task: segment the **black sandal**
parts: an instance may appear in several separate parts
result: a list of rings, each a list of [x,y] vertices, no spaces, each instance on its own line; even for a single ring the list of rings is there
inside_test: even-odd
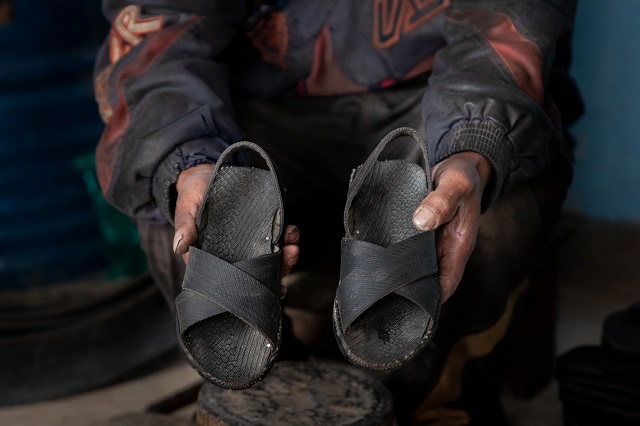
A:
[[[349,187],[344,220],[346,235],[342,242],[341,274],[333,310],[334,330],[341,350],[351,363],[371,370],[390,370],[399,367],[419,352],[430,340],[436,328],[441,304],[441,292],[437,277],[437,263],[434,232],[419,232],[412,224],[413,212],[432,189],[428,158],[423,140],[415,130],[406,127],[394,130],[385,136],[362,166],[354,171]],[[379,161],[384,148],[401,136],[408,136],[419,146],[420,158],[418,163],[408,161],[404,158]]]
[[[248,142],[238,142],[227,148],[218,161],[198,217],[198,244],[189,248],[189,258],[181,292],[176,299],[177,323],[180,344],[194,368],[207,380],[221,387],[233,389],[247,388],[263,378],[271,369],[280,348],[282,329],[280,295],[281,240],[283,229],[283,210],[282,191],[272,163],[265,152],[255,144]],[[228,164],[232,154],[258,154],[265,168],[243,167]]]

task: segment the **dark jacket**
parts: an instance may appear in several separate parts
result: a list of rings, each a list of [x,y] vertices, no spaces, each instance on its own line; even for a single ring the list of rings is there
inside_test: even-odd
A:
[[[426,139],[431,158],[435,163],[459,151],[477,151],[493,163],[495,177],[485,197],[485,208],[512,182],[540,174],[560,152],[562,143],[561,113],[549,90],[553,78],[556,87],[566,87],[569,45],[575,8],[575,1],[547,0],[475,0],[274,0],[266,2],[231,0],[104,0],[104,12],[113,27],[96,63],[96,96],[102,117],[107,124],[96,151],[97,172],[105,197],[128,215],[153,220],[172,220],[172,196],[179,171],[203,162],[213,162],[227,145],[243,138],[242,130],[235,123],[231,94],[237,92],[266,99],[287,96],[324,96],[384,89],[403,80],[430,72],[429,85],[423,100]]]

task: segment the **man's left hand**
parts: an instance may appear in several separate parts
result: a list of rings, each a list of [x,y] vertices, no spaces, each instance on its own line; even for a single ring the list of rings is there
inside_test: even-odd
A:
[[[453,295],[461,281],[466,264],[475,246],[478,231],[482,197],[485,188],[491,177],[493,171],[491,163],[483,155],[473,152],[461,152],[452,155],[439,163],[433,169],[434,190],[423,201],[414,214],[413,219],[414,226],[419,230],[428,231],[440,228],[436,236],[436,243],[439,271],[438,275],[442,292],[443,302]]]

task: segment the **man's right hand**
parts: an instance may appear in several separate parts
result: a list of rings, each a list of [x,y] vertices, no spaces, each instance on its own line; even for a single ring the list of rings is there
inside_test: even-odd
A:
[[[188,260],[188,247],[197,243],[197,233],[196,218],[201,205],[204,200],[206,190],[215,168],[215,164],[200,164],[181,172],[176,183],[177,197],[174,219],[175,227],[175,235],[173,245],[173,249],[176,254],[181,254],[186,264]],[[281,276],[287,275],[296,264],[299,254],[298,242],[301,234],[295,225],[289,225],[285,228]],[[281,293],[287,291],[281,289]]]
[[[176,254],[182,254],[185,264],[188,259],[188,247],[197,243],[197,227],[196,223],[197,215],[201,205],[204,200],[206,189],[214,171],[216,165],[207,163],[194,166],[181,172],[176,183],[177,197],[175,215],[174,213],[175,234],[173,244],[173,249]]]

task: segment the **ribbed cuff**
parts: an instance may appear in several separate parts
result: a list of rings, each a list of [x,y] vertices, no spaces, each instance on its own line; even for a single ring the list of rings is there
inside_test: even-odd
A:
[[[165,157],[163,161],[159,164],[154,173],[152,183],[152,193],[157,205],[165,219],[173,225],[174,213],[177,194],[175,190],[175,185],[179,175],[183,171],[198,164],[209,163],[215,163],[221,154],[230,144],[219,137],[207,137],[186,142],[178,146],[175,150]]]
[[[465,151],[471,151],[479,153],[486,157],[492,164],[494,173],[493,177],[485,189],[482,202],[482,212],[486,211],[498,197],[503,185],[509,174],[511,167],[511,161],[513,154],[513,148],[505,136],[507,131],[490,121],[473,121],[461,123],[453,127],[442,139],[437,149],[435,162],[441,161],[454,154]]]

